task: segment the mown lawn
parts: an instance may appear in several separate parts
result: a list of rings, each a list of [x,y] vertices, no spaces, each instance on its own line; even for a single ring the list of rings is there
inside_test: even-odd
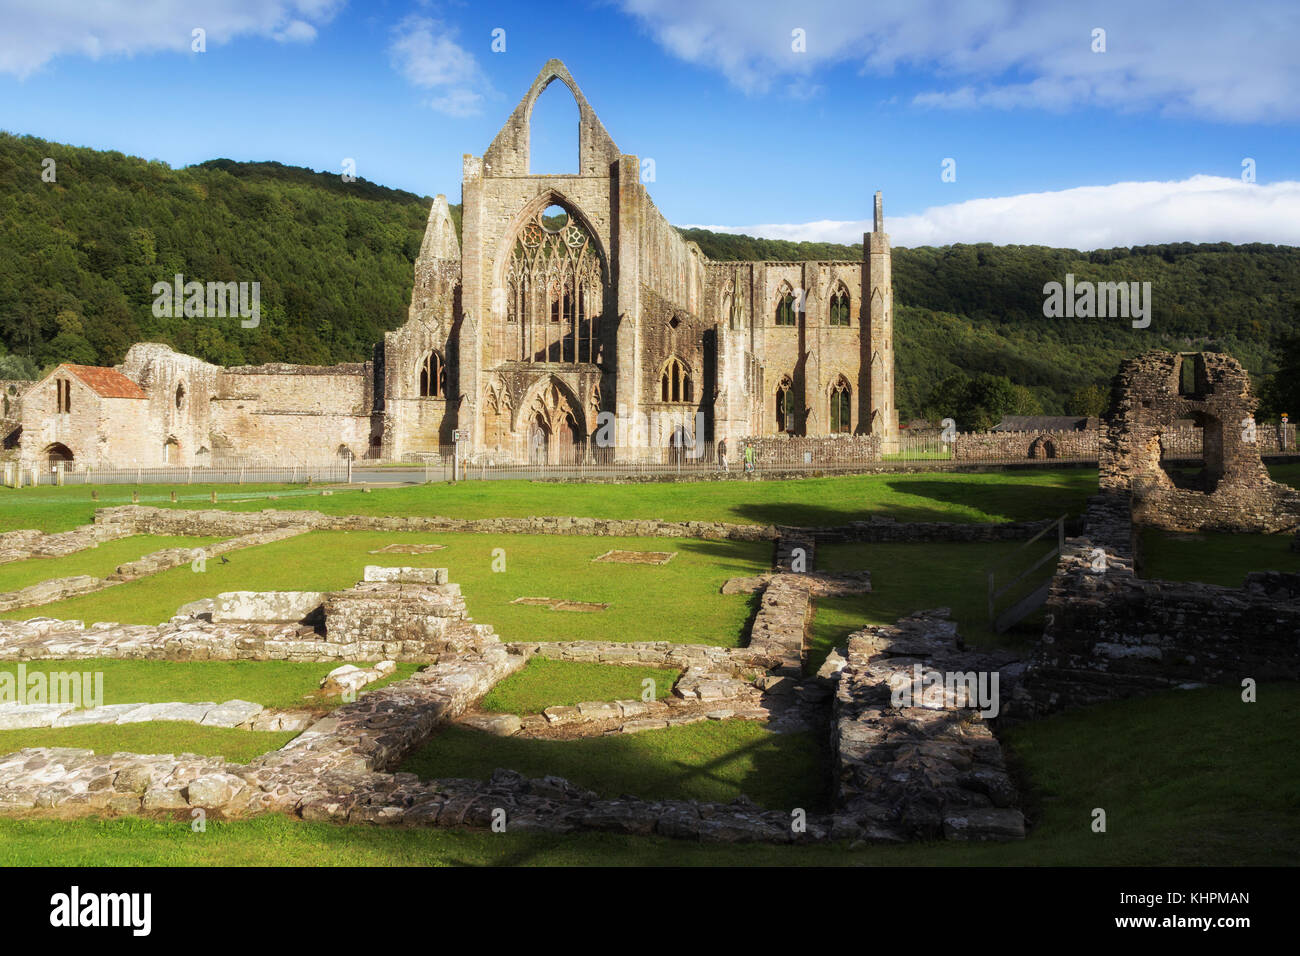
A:
[[[65,821],[0,819],[0,865],[294,865],[298,866],[553,865],[660,866],[711,865],[1059,865],[1086,866],[1197,865],[1294,865],[1300,857],[1300,761],[1292,741],[1300,727],[1300,688],[1293,684],[1265,684],[1256,704],[1244,705],[1233,687],[1179,692],[1105,705],[1017,727],[1005,735],[1031,788],[1027,795],[1033,825],[1028,840],[1011,844],[930,844],[850,850],[844,845],[802,847],[714,846],[664,839],[595,834],[550,835],[429,829],[409,830],[307,823],[276,815],[235,822],[209,821],[206,833],[192,833],[188,819],[155,821],[129,817]],[[1092,810],[1107,809],[1107,832],[1092,832]]]
[[[520,714],[536,714],[550,706],[571,706],[581,702],[643,699],[644,680],[653,681],[654,699],[668,698],[679,674],[672,669],[551,660],[534,656],[524,668],[494,686],[482,700],[481,705],[487,711]]]
[[[90,621],[157,624],[170,618],[181,604],[233,590],[330,590],[350,587],[361,579],[364,565],[448,567],[452,581],[461,585],[472,618],[493,626],[504,640],[656,640],[736,646],[742,642],[755,599],[746,595],[719,595],[720,586],[730,577],[749,575],[771,567],[772,544],[684,539],[632,539],[586,536],[445,534],[329,531],[312,533],[231,553],[228,564],[210,560],[202,574],[184,566],[104,591],[42,606],[41,615]],[[664,566],[593,563],[592,559],[611,549],[677,551],[677,555]],[[572,612],[510,603],[521,595],[610,604],[604,612]],[[415,542],[445,544],[445,549],[423,554],[369,553],[390,544]],[[19,610],[0,617],[26,619],[33,613]]]
[[[546,515],[693,520],[818,526],[837,524],[883,514],[900,520],[991,521],[1033,520],[1082,511],[1086,498],[1097,490],[1095,469],[1034,470],[980,473],[916,472],[803,479],[699,482],[643,482],[624,484],[569,484],[515,480],[468,481],[373,489],[371,493],[337,486],[329,497],[300,485],[216,485],[140,486],[141,504],[194,509],[257,510],[268,508],[317,510],[330,514],[395,515],[438,515],[468,518]],[[100,502],[90,501],[90,488],[79,486],[0,489],[0,531],[23,527],[63,530],[92,521],[95,507],[130,503],[131,486],[99,486]],[[219,502],[214,506],[208,499],[210,491],[218,490]],[[180,499],[173,507],[169,491],[176,490]]]
[[[132,492],[139,494],[139,504],[155,506],[170,504],[170,495],[174,490],[178,497],[178,508],[210,507],[225,508],[240,498],[255,498],[263,503],[268,495],[292,497],[305,496],[320,501],[319,488],[312,489],[303,484],[222,484],[130,485],[125,484],[45,486],[16,489],[0,486],[0,533],[20,529],[36,529],[53,533],[92,523],[97,508],[132,504]],[[212,506],[210,496],[215,490],[220,502]],[[92,500],[92,492],[98,492],[98,500]]]
[[[217,537],[191,537],[140,535],[103,542],[94,548],[60,557],[36,558],[0,564],[0,593],[17,590],[47,580],[78,575],[90,575],[101,579],[113,573],[118,566],[155,551],[174,548],[198,548],[207,546],[225,539]]]
[[[103,704],[183,702],[222,702],[233,699],[246,700],[273,709],[297,709],[328,710],[342,703],[339,696],[324,696],[319,693],[319,681],[339,664],[330,662],[308,663],[280,661],[173,661],[95,658],[82,660],[43,660],[22,662],[26,674],[59,672],[102,674]],[[365,690],[377,689],[387,683],[410,676],[420,665],[401,663],[393,675],[366,686]],[[0,673],[18,674],[18,662],[0,662]]]
[[[872,593],[859,596],[816,599],[816,614],[809,631],[807,668],[815,672],[831,649],[843,646],[849,634],[868,624],[890,624],[915,611],[948,606],[963,638],[973,645],[1014,645],[1041,633],[1041,616],[1032,616],[1004,635],[995,634],[988,625],[986,568],[1009,557],[1008,570],[1026,566],[1053,546],[1049,543],[1021,552],[1021,541],[977,543],[883,543],[827,544],[818,549],[816,559],[819,570],[838,571],[866,569],[871,572]],[[1039,571],[1034,580],[1045,579],[1055,571],[1051,562]],[[1017,553],[1026,558],[1018,562]]]
[[[1140,570],[1143,577],[1149,579],[1199,582],[1237,588],[1242,586],[1247,572],[1269,570],[1300,572],[1300,553],[1291,550],[1293,534],[1238,534],[1201,532],[1193,534],[1170,533],[1152,529],[1143,529],[1140,540],[1141,554]]]
[[[219,756],[236,763],[246,763],[267,752],[278,749],[296,736],[298,732],[258,731],[210,727],[176,721],[158,721],[120,725],[90,725],[62,728],[41,728],[14,730],[0,730],[0,753],[8,753],[26,748],[47,747],[86,748],[102,754],[121,752],[147,754],[170,754],[191,753],[207,756]]]
[[[401,770],[418,774],[423,778],[488,778],[496,768],[514,769],[532,778],[555,774],[610,798],[626,794],[648,799],[689,799],[727,803],[743,794],[767,808],[821,810],[827,807],[829,778],[826,742],[811,733],[774,734],[756,721],[711,721],[637,733],[564,740],[495,736],[457,725],[444,728],[404,761]]]

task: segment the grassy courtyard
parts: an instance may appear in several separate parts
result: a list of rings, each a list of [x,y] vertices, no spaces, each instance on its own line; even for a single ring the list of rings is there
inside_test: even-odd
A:
[[[107,590],[42,606],[40,615],[90,621],[154,624],[168,620],[181,604],[233,590],[330,590],[350,587],[360,580],[366,564],[448,567],[451,580],[461,586],[472,618],[492,625],[505,640],[662,640],[737,646],[743,639],[755,598],[717,593],[727,578],[754,574],[771,566],[772,543],[616,538],[575,536],[446,534],[329,531],[312,533],[234,552],[226,564],[210,560],[202,574],[183,566]],[[678,553],[664,566],[592,562],[609,549],[660,550],[667,548]],[[603,612],[573,612],[512,603],[518,597],[543,597],[610,604]],[[390,544],[437,543],[445,548],[424,554],[374,553]],[[24,608],[1,616],[24,620],[36,612]]]
[[[1269,570],[1300,573],[1300,552],[1291,550],[1294,534],[1233,534],[1204,532],[1192,534],[1171,533],[1144,528],[1140,541],[1141,556],[1140,573],[1144,578],[1205,583],[1237,588],[1242,586],[1247,572]]]
[[[650,865],[1102,865],[1293,863],[1300,851],[1300,758],[1290,743],[1300,725],[1300,686],[1262,686],[1258,704],[1243,704],[1232,687],[1176,692],[1104,705],[1010,728],[1000,734],[1021,784],[1032,830],[1025,842],[999,845],[928,844],[899,847],[724,847],[600,834],[547,835],[330,826],[273,816],[238,822],[210,821],[207,833],[194,834],[187,819],[0,820],[0,865],[237,865],[241,864],[356,865],[557,864]],[[232,553],[199,574],[185,566],[79,598],[1,615],[158,624],[189,601],[231,590],[328,590],[352,586],[366,564],[448,567],[476,621],[492,625],[503,640],[650,640],[741,646],[757,603],[753,596],[719,594],[723,581],[770,568],[772,543],[529,535],[316,532]],[[909,473],[786,481],[605,485],[482,481],[320,494],[296,486],[218,486],[221,509],[310,508],[336,513],[488,517],[537,514],[827,525],[878,515],[900,520],[1007,521],[1077,514],[1096,487],[1096,471],[1066,469],[975,474]],[[824,811],[830,803],[825,735],[775,734],[756,722],[708,722],[637,734],[564,740],[500,738],[455,725],[441,728],[401,768],[427,778],[485,778],[500,767],[539,777],[555,773],[603,795],[729,801],[743,795],[768,808]],[[871,570],[872,594],[817,601],[809,638],[809,667],[865,623],[887,624],[918,609],[949,606],[964,638],[976,645],[1021,644],[1039,632],[1041,620],[1000,637],[988,631],[984,569],[1018,550],[1018,541],[970,544],[858,544],[821,546],[816,559],[820,570]],[[96,660],[26,663],[27,670],[103,672],[105,703],[246,699],[274,708],[323,709],[339,702],[316,693],[329,664]],[[0,731],[0,753],[31,746],[88,747],[100,752],[200,753],[245,763],[295,735],[158,723]],[[671,669],[534,660],[483,698],[483,709],[529,715],[554,704],[639,697],[647,677],[662,698],[677,676]],[[1142,541],[1146,576],[1238,585],[1248,569],[1300,570],[1288,536],[1148,535]],[[0,531],[21,526],[61,530],[89,521],[95,507],[130,502],[130,486],[106,486],[95,503],[83,487],[0,490]],[[116,565],[162,547],[199,546],[211,540],[140,536],[71,556],[0,564],[0,591],[56,576],[109,573]],[[597,563],[591,559],[611,549],[677,552],[665,565]],[[606,610],[581,612],[512,603],[522,596],[608,604]],[[206,487],[181,488],[179,507],[212,507]],[[393,544],[438,544],[442,549],[421,554],[375,553]],[[140,488],[142,503],[169,505],[169,487]],[[1097,806],[1108,810],[1108,832],[1095,834],[1088,825]],[[1300,465],[1273,468],[1275,478],[1300,484]],[[415,665],[402,665],[392,681],[408,676]]]
[[[302,485],[128,485],[0,488],[0,532],[20,528],[60,531],[92,522],[95,508],[131,503],[132,490],[139,492],[140,504],[191,509],[256,510],[268,508],[317,510],[329,514],[392,515],[437,515],[466,518],[548,515],[714,521],[751,524],[832,525],[880,514],[902,521],[992,521],[1031,520],[1081,511],[1088,495],[1096,492],[1095,469],[1033,470],[1006,472],[966,473],[899,473],[783,480],[608,484],[570,484],[521,480],[468,481],[379,488],[363,494],[358,486],[334,486],[329,497]],[[170,491],[177,491],[179,502],[170,504]],[[209,500],[213,490],[219,495],[217,505]],[[99,501],[91,501],[91,490],[99,492]]]
[[[752,721],[707,722],[636,733],[563,740],[496,736],[452,725],[439,731],[403,763],[402,769],[430,779],[453,777],[487,779],[496,768],[514,769],[532,778],[555,774],[610,798],[626,794],[648,799],[689,799],[726,803],[743,794],[766,808],[820,810],[827,808],[828,775],[824,743],[811,733],[777,734]]]
[[[428,829],[410,830],[308,823],[276,815],[236,822],[210,821],[206,833],[193,834],[186,819],[91,818],[67,821],[0,819],[0,865],[292,865],[307,866],[604,865],[608,866],[917,865],[1105,866],[1112,865],[1293,865],[1300,854],[1300,756],[1290,743],[1300,725],[1300,688],[1293,684],[1262,684],[1258,704],[1243,704],[1234,688],[1179,691],[1096,707],[1016,727],[1004,735],[1018,764],[1033,825],[1026,841],[1007,844],[934,843],[893,847],[705,845],[659,838],[590,834],[551,835]],[[1107,832],[1091,831],[1092,809],[1108,809]],[[612,780],[603,785],[617,790],[626,781]]]
[[[0,593],[17,590],[47,580],[78,575],[87,575],[102,578],[112,574],[118,566],[155,551],[174,548],[198,548],[208,546],[224,539],[217,537],[192,537],[139,535],[104,542],[94,548],[59,557],[37,558],[0,564]]]
[[[571,706],[581,702],[643,699],[643,681],[654,681],[654,698],[659,699],[668,698],[679,674],[671,669],[551,660],[534,656],[524,668],[494,686],[482,700],[481,705],[487,711],[520,714],[536,714],[550,706]]]

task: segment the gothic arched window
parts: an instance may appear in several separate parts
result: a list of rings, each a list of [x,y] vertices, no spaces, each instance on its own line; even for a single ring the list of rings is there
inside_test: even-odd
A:
[[[788,284],[784,284],[779,292],[775,318],[775,324],[779,326],[795,326],[797,323],[795,307],[795,297]]]
[[[436,350],[432,350],[424,358],[420,367],[419,396],[424,397],[444,398],[446,394],[446,369],[442,355]]]
[[[689,370],[677,357],[672,357],[665,364],[661,373],[661,402],[688,403],[693,402],[693,389]]]
[[[849,433],[852,429],[852,417],[851,406],[852,390],[846,381],[842,377],[837,380],[830,393],[830,433]]]
[[[847,327],[851,325],[850,312],[850,298],[847,289],[841,284],[832,295],[829,312],[829,325],[834,327],[838,326]]]
[[[793,385],[789,377],[784,377],[777,387],[775,408],[776,414],[777,431],[793,434],[795,427],[795,405],[793,391]]]

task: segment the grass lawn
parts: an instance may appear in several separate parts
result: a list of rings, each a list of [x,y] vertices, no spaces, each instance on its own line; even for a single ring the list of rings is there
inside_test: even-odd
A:
[[[94,548],[60,557],[36,558],[0,564],[0,593],[12,591],[46,580],[77,575],[90,575],[101,579],[113,573],[119,565],[139,558],[146,554],[163,549],[204,547],[225,539],[217,537],[190,537],[140,535],[103,542]]]
[[[1300,758],[1292,742],[1300,723],[1300,688],[1293,684],[1265,684],[1256,704],[1242,704],[1235,688],[1206,689],[1114,703],[1017,727],[1005,735],[1031,787],[1028,796],[1034,825],[1027,840],[1010,844],[941,843],[849,850],[843,845],[801,847],[719,846],[605,834],[552,835],[428,829],[410,830],[308,823],[277,815],[236,822],[209,821],[206,833],[193,834],[188,820],[86,819],[68,821],[0,819],[0,865],[296,865],[301,866],[394,865],[735,865],[1294,865],[1300,854]],[[1108,810],[1107,833],[1091,832],[1091,812],[1096,806]]]
[[[867,595],[816,599],[816,612],[809,634],[807,667],[815,672],[831,649],[843,645],[849,634],[868,624],[890,624],[914,611],[948,606],[961,634],[971,645],[1013,645],[1041,632],[1041,615],[1033,615],[1003,635],[994,634],[988,626],[986,567],[1017,552],[1022,542],[974,543],[864,543],[823,545],[817,552],[818,569],[832,571],[869,569],[873,591]],[[1049,549],[1050,543],[1023,553],[1035,557]],[[1052,574],[1055,566],[1050,563],[1038,572],[1043,580]]]
[[[87,748],[102,754],[125,752],[145,754],[169,754],[192,753],[207,756],[219,756],[236,763],[246,763],[267,752],[278,749],[296,736],[298,732],[258,731],[209,727],[179,721],[158,721],[123,725],[91,725],[63,728],[40,728],[16,730],[0,730],[0,753],[8,753],[26,748],[43,747]]]
[[[824,810],[828,804],[827,744],[811,733],[775,734],[753,721],[706,722],[656,730],[570,740],[503,738],[455,725],[444,728],[404,761],[401,769],[427,778],[488,778],[496,768],[514,769],[530,777],[558,775],[610,798],[627,794],[649,799],[673,798],[727,803],[743,793],[761,806],[776,809]]]
[[[176,490],[181,499],[174,507],[258,510],[268,507],[317,510],[331,514],[394,515],[440,515],[465,518],[549,515],[768,523],[817,526],[838,524],[876,514],[904,520],[985,521],[1033,520],[1082,511],[1086,497],[1097,492],[1095,469],[1033,470],[979,473],[904,473],[783,480],[606,484],[566,484],[520,480],[469,481],[374,489],[370,494],[344,488],[325,498],[301,485],[140,485],[141,504],[170,506],[169,491]],[[0,489],[0,531],[23,527],[63,530],[92,521],[95,507],[130,503],[131,485],[99,486],[100,502],[90,501],[90,488],[77,486]],[[219,491],[217,506],[208,501],[211,490]]]
[[[84,660],[43,660],[23,662],[27,674],[56,672],[103,673],[103,704],[183,702],[222,702],[232,699],[246,700],[273,709],[299,709],[330,710],[342,703],[339,696],[324,696],[319,693],[319,681],[339,664],[330,662],[310,663],[279,661],[168,661],[123,659],[88,659]],[[421,665],[401,662],[393,675],[369,685],[363,691],[376,689],[387,683],[410,676]],[[0,663],[0,672],[16,673],[18,665],[15,661]]]
[[[616,665],[586,662],[559,661],[533,657],[524,668],[494,686],[482,700],[482,708],[490,711],[519,714],[535,714],[552,705],[571,706],[581,702],[641,699],[644,679],[654,680],[655,698],[661,699],[669,696],[679,674],[673,669]]]
[[[1273,480],[1300,489],[1300,462],[1270,464],[1266,463],[1267,469]]]
[[[221,484],[129,485],[125,484],[45,486],[16,489],[0,486],[0,533],[20,529],[36,529],[53,533],[92,523],[97,508],[132,504],[132,491],[139,493],[139,504],[157,506],[170,503],[170,495],[174,490],[178,496],[178,507],[193,508],[202,506],[225,508],[238,499],[252,497],[264,502],[267,495],[320,499],[319,488],[310,489],[304,484]],[[213,506],[209,498],[213,491],[217,492],[220,504]],[[98,491],[99,501],[91,500],[92,491]]]
[[[1300,554],[1289,549],[1295,536],[1290,534],[1172,533],[1147,528],[1141,532],[1141,575],[1148,579],[1200,582],[1237,588],[1242,586],[1247,572],[1269,570],[1300,572]]]
[[[202,574],[184,566],[104,591],[42,606],[41,615],[83,620],[155,624],[169,619],[181,604],[228,590],[329,590],[349,587],[360,580],[365,564],[449,567],[451,580],[461,585],[472,618],[493,626],[504,640],[662,640],[735,646],[742,642],[756,599],[748,595],[719,595],[720,586],[730,577],[748,575],[770,568],[772,544],[688,539],[634,539],[580,536],[333,532],[317,532],[234,552],[226,565],[211,560]],[[591,562],[593,558],[611,549],[674,550],[678,555],[662,566]],[[571,612],[510,603],[521,595],[611,604],[604,612]],[[370,554],[388,544],[432,541],[446,548],[423,554]],[[493,549],[505,549],[505,572],[493,571]],[[33,612],[19,610],[1,616],[25,620]]]

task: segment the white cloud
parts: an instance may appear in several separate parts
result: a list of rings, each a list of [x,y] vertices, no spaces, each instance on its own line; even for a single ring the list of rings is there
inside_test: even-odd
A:
[[[477,115],[491,87],[475,56],[458,44],[456,30],[437,20],[412,14],[408,16],[395,27],[389,50],[390,59],[395,69],[414,86],[435,92],[428,104],[435,110],[454,117]]]
[[[1089,104],[1124,110],[1155,110],[1227,121],[1274,121],[1300,118],[1300,58],[1295,55],[1296,36],[1300,36],[1300,5],[1293,0],[1255,0],[1230,4],[1217,0],[1102,0],[1084,5],[1072,0],[1025,3],[1014,0],[916,0],[892,4],[806,0],[792,6],[787,0],[616,0],[668,51],[683,60],[719,70],[743,91],[764,92],[785,76],[808,77],[823,66],[854,62],[867,74],[884,76],[904,67],[934,74],[936,88],[915,95],[915,105],[939,108],[1010,108],[1030,106],[1057,110]],[[1106,53],[1092,52],[1092,30],[1106,30]],[[792,50],[791,30],[806,32],[806,53]]]
[[[1300,181],[1250,185],[1237,179],[1199,175],[1177,182],[1129,182],[974,200],[929,208],[915,216],[886,217],[886,230],[895,246],[947,245],[957,243],[1033,244],[1084,250],[1172,242],[1258,242],[1300,246]],[[798,241],[861,242],[863,233],[871,229],[871,221],[821,221],[795,224],[761,224],[745,226],[702,226],[716,231]]]
[[[82,0],[13,0],[5,2],[0,29],[0,72],[26,78],[58,56],[79,55],[94,59],[164,51],[190,53],[194,28],[205,30],[208,49],[241,36],[269,37],[281,42],[309,42],[316,37],[316,26],[328,23],[342,6],[342,0],[154,0],[148,3],[126,0],[87,3]]]

